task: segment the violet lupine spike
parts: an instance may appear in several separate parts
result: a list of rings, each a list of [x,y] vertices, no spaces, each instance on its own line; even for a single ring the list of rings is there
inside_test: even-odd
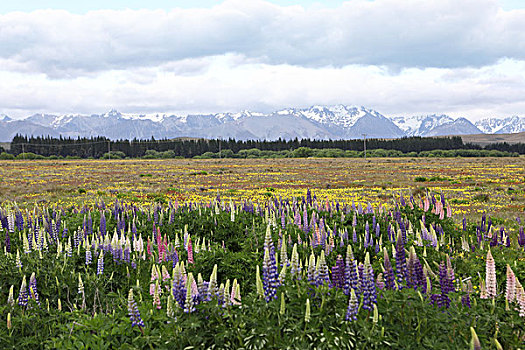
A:
[[[97,265],[97,275],[99,275],[103,274],[104,268],[104,252],[100,250],[99,257]]]
[[[27,306],[28,301],[27,286],[26,282],[26,278],[24,275],[20,290],[18,298],[18,305],[23,307]]]
[[[91,250],[88,246],[86,249],[85,256],[85,263],[86,265],[90,265],[92,261],[92,255]]]
[[[346,321],[353,321],[357,320],[358,307],[359,303],[358,297],[357,297],[355,292],[352,288],[350,295],[349,302],[345,318]]]
[[[39,297],[37,289],[37,285],[35,273],[33,272],[30,278],[29,287],[30,292],[31,290],[30,296],[32,300],[33,298],[35,302],[40,305]]]
[[[320,257],[318,261],[317,278],[317,285],[320,285],[327,284],[330,289],[332,285],[329,277],[328,268],[325,257],[324,251],[321,251],[321,253]]]
[[[273,299],[278,298],[276,294],[279,283],[278,279],[277,268],[275,258],[270,252],[268,248],[266,248],[263,263],[263,269],[262,267],[263,275],[263,285],[265,296],[266,301],[268,302]]]
[[[394,274],[387,250],[386,251],[386,247],[384,250],[384,269],[385,267],[384,275],[385,285],[387,289],[391,290],[395,289]]]
[[[333,267],[332,272],[332,277],[333,283],[335,287],[343,289],[345,284],[345,264],[343,259],[341,255],[338,255],[336,262],[336,265]]]
[[[398,284],[399,289],[402,289],[402,286],[406,280],[407,272],[405,251],[404,247],[403,240],[399,233],[396,245],[396,269]]]
[[[100,223],[100,234],[104,237],[106,233],[106,220],[105,216],[104,211],[101,212]]]
[[[133,296],[133,289],[130,289],[128,296],[128,314],[130,318],[131,324],[132,322],[132,327],[137,326],[140,328],[145,326]]]
[[[361,277],[361,290],[363,297],[363,309],[372,310],[374,305],[376,301],[376,294],[375,279],[373,270],[370,264],[369,253],[367,253],[365,257],[365,261],[364,265],[360,265],[360,267],[363,266],[363,273]]]
[[[432,304],[437,304],[438,307],[442,307],[449,308],[451,301],[448,295],[449,290],[448,289],[448,278],[447,269],[445,263],[441,262],[439,269],[439,279],[441,294],[433,294],[430,299]]]

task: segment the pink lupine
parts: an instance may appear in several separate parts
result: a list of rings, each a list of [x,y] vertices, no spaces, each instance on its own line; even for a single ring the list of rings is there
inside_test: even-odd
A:
[[[495,262],[492,256],[490,249],[489,249],[487,254],[486,265],[486,282],[487,294],[489,298],[495,298],[497,293],[497,286],[496,275]]]
[[[187,249],[188,257],[188,263],[189,263],[193,264],[194,262],[193,254],[192,241],[190,236],[188,239]]]
[[[507,263],[507,270],[506,291],[506,300],[510,303],[516,300],[516,279],[515,275],[509,265]]]
[[[157,309],[161,309],[160,293],[161,293],[160,285],[159,284],[157,280],[154,286],[153,302],[153,306],[157,308]]]

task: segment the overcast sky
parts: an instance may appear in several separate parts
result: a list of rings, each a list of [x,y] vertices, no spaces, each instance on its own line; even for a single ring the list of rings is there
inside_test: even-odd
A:
[[[171,112],[181,114],[248,110],[266,112],[288,107],[306,107],[319,104],[363,105],[387,115],[405,115],[441,113],[477,120],[483,117],[525,115],[525,0],[381,0],[265,1],[253,0],[201,1],[137,0],[45,1],[45,8],[40,0],[20,0],[0,2],[0,112],[16,118],[36,113],[102,113],[113,108],[130,113]]]

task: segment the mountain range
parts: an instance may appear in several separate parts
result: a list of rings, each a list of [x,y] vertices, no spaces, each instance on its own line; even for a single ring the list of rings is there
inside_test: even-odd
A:
[[[124,114],[114,110],[101,114],[82,115],[78,114],[57,115],[47,114],[35,114],[23,119],[13,119],[5,115],[0,115],[0,142],[9,142],[16,134],[31,135],[74,137],[106,136],[112,139],[142,139],[154,137],[158,139],[166,138],[185,137],[252,139],[264,139],[268,140],[301,138],[320,139],[349,139],[362,138],[364,133],[369,138],[397,138],[405,136],[429,136],[516,133],[525,131],[525,117],[512,116],[504,119],[488,118],[473,123],[465,118],[455,118],[445,115],[432,115],[387,117],[374,110],[363,107],[336,105],[334,106],[314,106],[303,109],[288,108],[267,114],[247,111],[237,113],[193,114],[182,116],[170,114]]]

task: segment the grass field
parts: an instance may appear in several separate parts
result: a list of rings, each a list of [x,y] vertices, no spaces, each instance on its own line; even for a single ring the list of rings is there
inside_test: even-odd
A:
[[[424,159],[323,159],[55,161],[3,161],[0,168],[0,348],[88,349],[387,349],[520,349],[525,339],[525,291],[521,282],[525,277],[525,235],[523,227],[525,159],[521,158],[495,159]]]
[[[485,212],[501,218],[513,218],[523,212],[525,207],[525,158],[457,158],[451,159],[402,158],[394,159],[277,159],[237,160],[233,159],[215,160],[120,160],[110,161],[92,160],[50,161],[0,161],[0,202],[15,201],[21,206],[30,207],[36,204],[53,203],[59,205],[67,205],[88,202],[100,198],[110,202],[119,199],[145,204],[157,202],[180,201],[208,202],[219,194],[223,197],[234,200],[249,199],[255,202],[261,202],[274,195],[289,198],[304,195],[306,188],[315,189],[318,197],[349,202],[369,202],[374,205],[390,202],[393,195],[402,192],[407,196],[419,197],[428,190],[435,193],[444,192],[450,200],[456,217],[475,215]]]

